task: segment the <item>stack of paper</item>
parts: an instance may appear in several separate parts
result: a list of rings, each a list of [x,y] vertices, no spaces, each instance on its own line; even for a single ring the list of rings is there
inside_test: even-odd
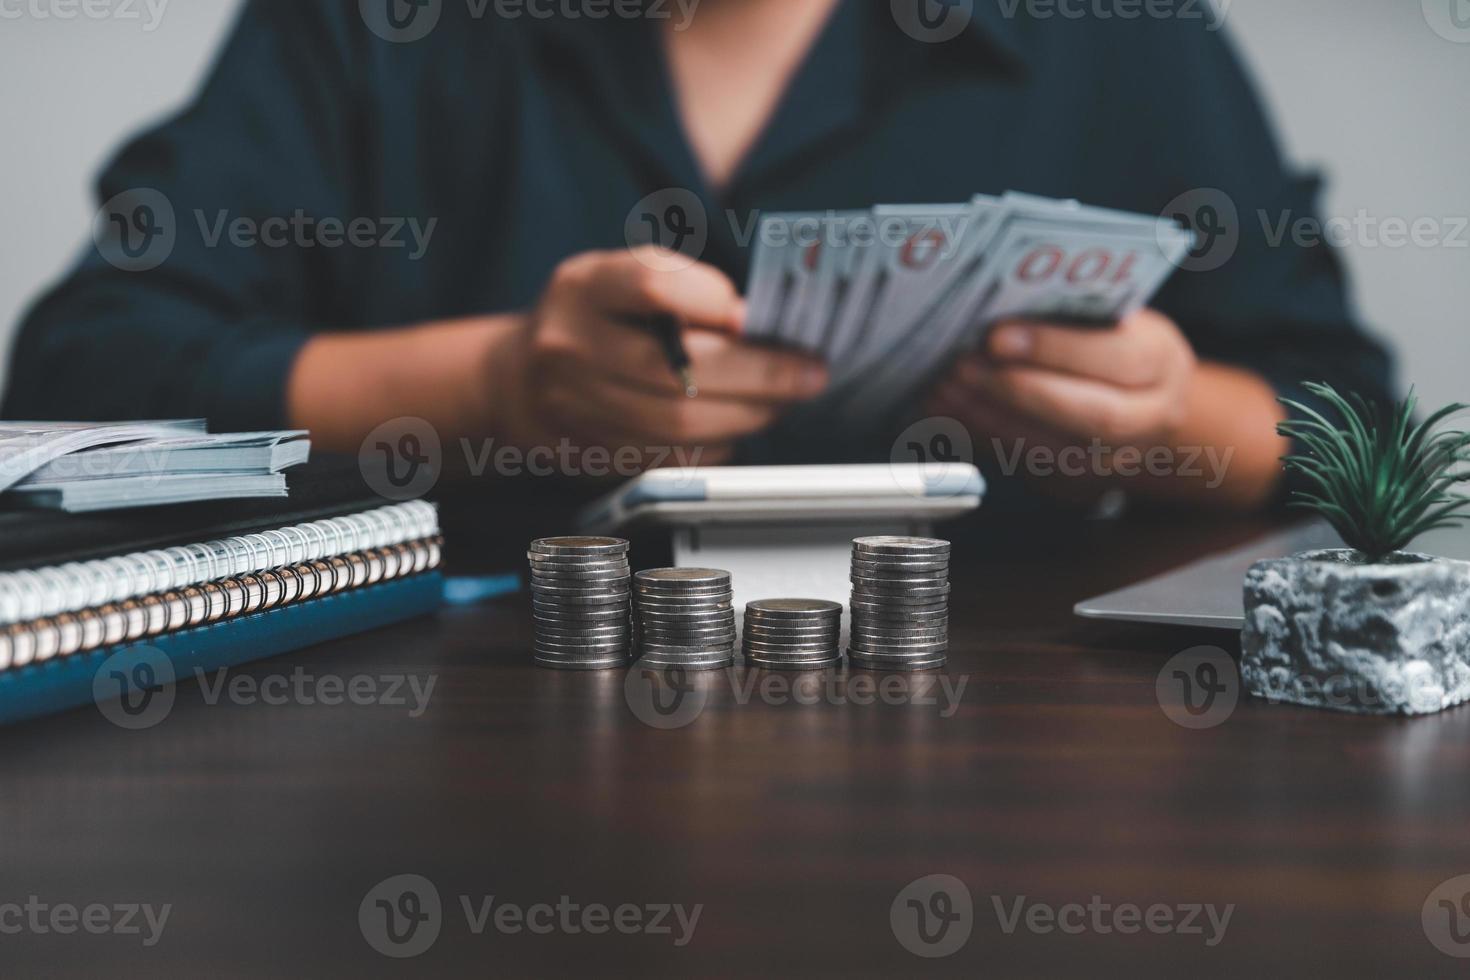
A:
[[[114,423],[0,422],[0,502],[78,512],[225,498],[286,496],[284,469],[307,461],[311,447],[305,431],[287,431],[209,434],[203,419]]]

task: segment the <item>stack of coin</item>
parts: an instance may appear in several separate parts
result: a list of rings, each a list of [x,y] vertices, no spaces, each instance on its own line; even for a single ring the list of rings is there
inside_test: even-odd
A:
[[[743,620],[742,648],[747,664],[772,669],[806,670],[823,668],[840,662],[841,603],[817,599],[787,598],[758,600],[747,603]]]
[[[693,669],[715,669],[733,664],[733,648],[736,635],[731,574],[727,571],[703,568],[661,568],[638,572],[634,577],[640,663],[651,666]]]
[[[943,540],[895,536],[854,538],[852,552],[849,656],[852,666],[888,670],[922,670],[944,665],[947,648],[950,543]]]
[[[534,625],[534,660],[538,666],[562,669],[604,669],[625,666],[629,658],[631,635],[628,542],[620,538],[577,536],[537,539],[529,547]]]

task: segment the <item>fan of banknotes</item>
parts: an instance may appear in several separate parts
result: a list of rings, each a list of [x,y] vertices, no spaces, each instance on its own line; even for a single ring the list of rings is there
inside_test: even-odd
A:
[[[969,204],[881,206],[862,211],[767,213],[761,217],[748,288],[747,337],[820,353],[831,367],[830,395],[856,414],[878,413],[896,404],[929,380],[956,352],[978,344],[989,324],[1020,319],[1092,326],[1112,324],[1148,303],[1193,246],[1193,233],[1169,219],[1100,208],[1012,192],[999,198],[978,194]]]

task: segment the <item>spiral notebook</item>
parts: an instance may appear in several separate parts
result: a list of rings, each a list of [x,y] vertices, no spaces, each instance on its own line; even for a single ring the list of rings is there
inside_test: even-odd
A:
[[[429,611],[438,605],[442,590],[437,572],[441,554],[437,509],[425,501],[409,501],[181,545],[0,573],[0,724],[92,701],[96,664],[118,652],[147,647],[166,650],[179,677],[194,667],[240,663]]]

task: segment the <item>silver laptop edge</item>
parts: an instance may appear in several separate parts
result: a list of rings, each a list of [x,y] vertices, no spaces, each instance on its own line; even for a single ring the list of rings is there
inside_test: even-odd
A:
[[[1241,547],[1209,556],[1151,579],[1077,603],[1073,610],[1079,616],[1096,619],[1239,630],[1243,625],[1243,580],[1251,564],[1264,558],[1281,557],[1310,549],[1342,546],[1337,534],[1324,522],[1312,521],[1255,539]],[[1413,548],[1434,555],[1453,558],[1470,558],[1470,530],[1455,529],[1430,533],[1414,543]]]

